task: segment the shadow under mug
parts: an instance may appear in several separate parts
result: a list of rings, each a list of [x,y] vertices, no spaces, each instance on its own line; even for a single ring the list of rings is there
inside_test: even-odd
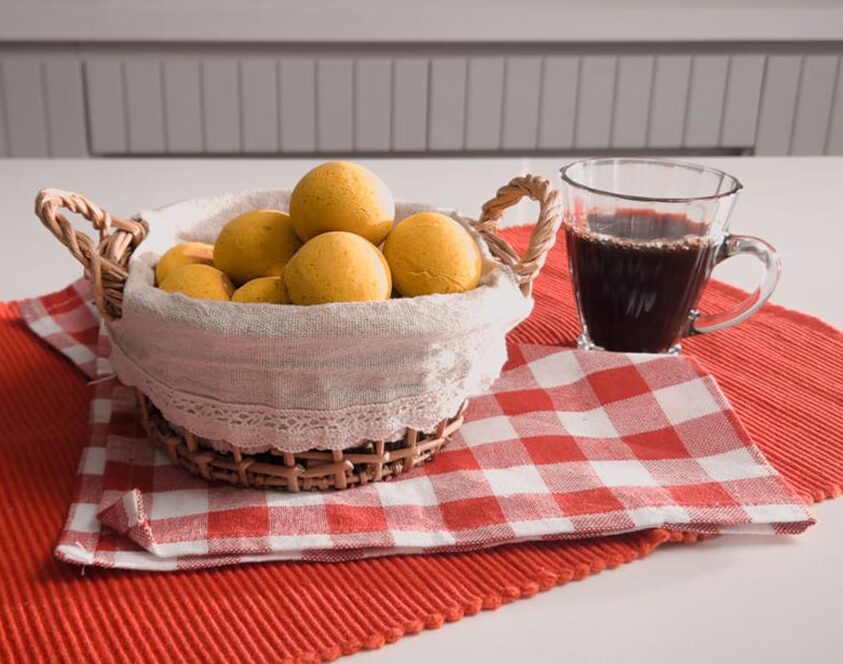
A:
[[[742,185],[736,178],[714,168],[663,160],[627,158],[602,158],[574,162],[560,169],[564,221],[570,270],[582,329],[579,341],[580,348],[627,352],[678,352],[682,337],[720,330],[739,323],[760,309],[775,289],[782,268],[775,248],[759,238],[729,234],[728,220]],[[738,254],[752,255],[762,262],[765,272],[761,285],[731,311],[701,314],[696,307],[708,278],[716,264]]]

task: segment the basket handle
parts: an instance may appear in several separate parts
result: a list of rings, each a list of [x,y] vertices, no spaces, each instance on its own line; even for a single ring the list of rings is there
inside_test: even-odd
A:
[[[40,191],[35,200],[35,213],[41,221],[84,267],[86,275],[93,284],[96,305],[104,320],[111,321],[121,316],[123,291],[128,274],[127,266],[132,253],[145,238],[149,229],[144,221],[116,218],[81,194],[48,188]],[[86,234],[76,229],[63,213],[62,209],[77,213],[89,221],[98,232],[99,238],[98,243]]]
[[[562,221],[557,203],[558,192],[545,177],[528,175],[515,178],[497,191],[496,196],[483,205],[481,217],[475,226],[476,230],[481,233],[488,243],[490,250],[495,257],[513,270],[518,277],[524,294],[530,295],[532,282],[540,272],[545,262],[547,254],[555,244],[557,232]],[[495,233],[505,210],[519,202],[525,195],[539,204],[539,215],[531,235],[528,246],[523,256],[519,256],[512,246]]]

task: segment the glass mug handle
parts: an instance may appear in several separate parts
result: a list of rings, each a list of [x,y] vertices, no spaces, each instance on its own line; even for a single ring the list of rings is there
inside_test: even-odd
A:
[[[731,234],[727,235],[717,258],[716,265],[734,256],[743,254],[757,257],[764,264],[765,272],[762,282],[749,296],[730,310],[710,314],[694,312],[689,326],[688,335],[702,334],[721,330],[737,324],[747,319],[761,308],[773,293],[780,277],[781,271],[780,259],[774,247],[768,243],[756,237]]]

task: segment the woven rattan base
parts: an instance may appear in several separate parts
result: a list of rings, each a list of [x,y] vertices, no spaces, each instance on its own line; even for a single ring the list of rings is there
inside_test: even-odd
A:
[[[167,453],[173,462],[208,480],[217,480],[243,487],[284,490],[292,492],[343,489],[378,481],[388,480],[431,460],[461,425],[467,401],[454,417],[440,422],[433,433],[422,433],[408,428],[403,439],[394,442],[376,441],[344,450],[313,450],[296,453],[273,451],[251,455],[235,449],[230,453],[220,453],[201,438],[168,422],[154,404],[139,390],[137,394],[143,426],[152,440]]]

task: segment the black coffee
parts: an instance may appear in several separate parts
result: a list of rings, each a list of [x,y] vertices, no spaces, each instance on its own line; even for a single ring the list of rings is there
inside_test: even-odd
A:
[[[588,230],[573,229],[566,223],[566,235],[570,267],[581,315],[591,341],[605,350],[618,351],[661,352],[673,346],[687,329],[689,313],[696,307],[703,287],[713,267],[717,247],[710,238],[700,236],[700,225],[680,215],[638,210],[619,210],[614,215],[589,215]]]

